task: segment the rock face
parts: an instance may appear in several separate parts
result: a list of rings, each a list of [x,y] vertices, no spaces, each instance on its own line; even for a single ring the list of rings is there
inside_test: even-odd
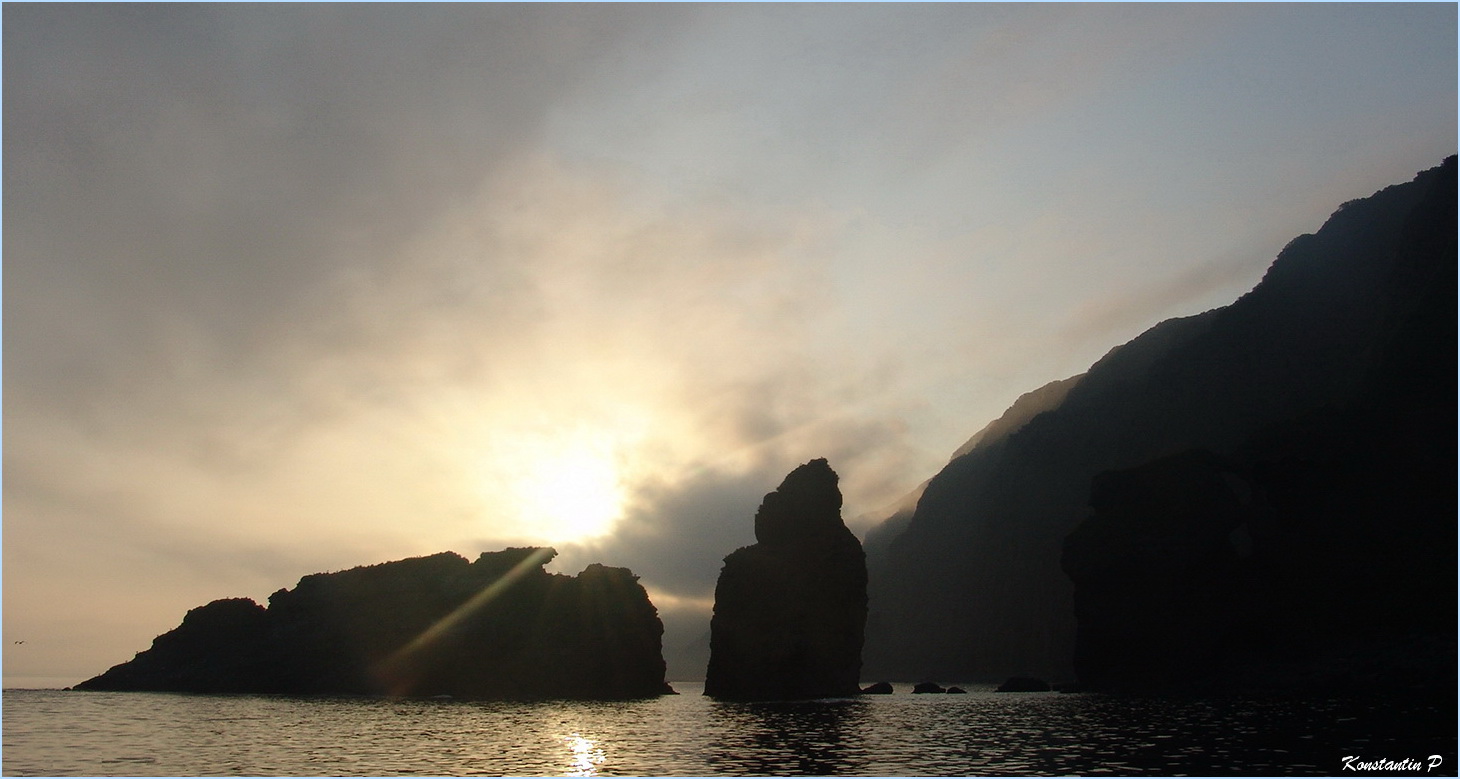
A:
[[[762,503],[754,519],[757,543],[727,555],[717,584],[705,694],[726,700],[781,700],[858,695],[867,602],[867,571],[862,545],[842,522],[838,477],[823,458],[798,466]]]
[[[1067,536],[1088,516],[1092,479],[1098,474],[1137,468],[1164,457],[1197,450],[1229,457],[1267,429],[1331,409],[1353,408],[1381,375],[1417,390],[1419,377],[1433,374],[1447,382],[1449,410],[1437,417],[1410,399],[1393,403],[1396,419],[1423,419],[1449,437],[1453,453],[1455,392],[1454,316],[1422,302],[1425,295],[1447,296],[1451,312],[1454,304],[1454,159],[1409,181],[1344,205],[1315,233],[1294,239],[1277,257],[1259,285],[1229,306],[1160,324],[1102,358],[1072,384],[1029,399],[1039,414],[1015,414],[999,435],[979,437],[929,482],[904,530],[892,536],[868,533],[872,588],[865,655],[867,674],[880,678],[955,678],[995,681],[1026,672],[1049,678],[1070,678],[1076,641],[1075,588],[1060,566]],[[1417,317],[1431,319],[1430,334],[1405,335]],[[1083,634],[1095,603],[1087,601],[1078,629]],[[1417,423],[1404,436],[1429,436]],[[1078,557],[1075,568],[1096,564],[1088,555]],[[1445,523],[1453,534],[1453,499]],[[1396,436],[1383,446],[1404,451]]]
[[[1195,449],[1095,477],[1089,516],[1067,539],[1063,565],[1074,582],[1079,631],[1074,664],[1084,687],[1097,690],[1274,689],[1439,692],[1453,697],[1455,689],[1456,312],[1456,183],[1453,159],[1436,172],[1427,196],[1413,211],[1376,290],[1386,293],[1378,324],[1365,348],[1369,369],[1348,378],[1357,389],[1351,402],[1268,425],[1225,456]]]
[[[623,699],[668,694],[661,648],[662,624],[645,591],[630,570],[593,564],[575,577],[546,573],[542,566],[556,554],[551,548],[517,548],[481,555],[475,562],[447,553],[304,577],[293,590],[279,590],[270,597],[267,609],[248,599],[219,600],[188,612],[179,627],[154,639],[153,646],[132,659],[78,685],[77,689],[301,694],[436,695],[486,699],[583,698]]]

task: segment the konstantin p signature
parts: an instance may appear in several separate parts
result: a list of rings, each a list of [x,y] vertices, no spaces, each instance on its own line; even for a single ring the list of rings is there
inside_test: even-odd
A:
[[[1423,760],[1409,757],[1399,759],[1379,758],[1369,758],[1358,756],[1346,756],[1342,758],[1343,771],[1363,772],[1404,773],[1422,772],[1429,773],[1443,765],[1444,758],[1440,755],[1431,755]]]

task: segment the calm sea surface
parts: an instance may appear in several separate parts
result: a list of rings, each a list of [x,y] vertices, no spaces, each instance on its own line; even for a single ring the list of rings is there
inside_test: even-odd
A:
[[[977,688],[967,695],[913,695],[902,685],[894,695],[799,703],[727,704],[705,700],[698,685],[679,683],[681,695],[628,703],[565,702],[518,703],[6,690],[3,694],[3,769],[4,775],[251,776],[343,775],[967,775],[1096,774],[1231,775],[1342,774],[1344,756],[1421,760],[1438,753],[1444,762],[1429,775],[1455,775],[1455,712],[1414,706],[1394,707],[1335,700],[1134,700],[1082,694],[999,694]]]

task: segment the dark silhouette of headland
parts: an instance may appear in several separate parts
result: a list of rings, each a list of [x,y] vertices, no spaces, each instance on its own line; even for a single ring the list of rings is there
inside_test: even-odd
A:
[[[1196,447],[1131,468],[1100,473],[1093,479],[1089,514],[1066,540],[1062,564],[1073,581],[1079,627],[1073,662],[1086,688],[1141,691],[1241,686],[1309,690],[1455,691],[1456,323],[1456,178],[1454,157],[1414,182],[1346,206],[1317,234],[1294,241],[1279,257],[1245,316],[1227,316],[1255,337],[1268,321],[1295,315],[1291,300],[1322,264],[1352,274],[1342,295],[1351,303],[1317,312],[1353,330],[1351,363],[1328,377],[1346,390],[1337,402],[1261,426],[1225,453]],[[1394,226],[1379,233],[1387,216]]]
[[[766,495],[753,521],[757,542],[727,555],[717,583],[711,630],[711,651],[704,694],[726,700],[791,700],[858,695],[862,648],[867,608],[867,570],[860,542],[843,523],[838,478],[825,459],[815,459],[793,470],[775,491]]]
[[[1278,255],[1257,287],[1228,306],[1159,324],[1111,351],[1084,373],[1021,398],[1004,418],[970,441],[923,489],[911,515],[897,514],[867,539],[872,601],[865,654],[868,676],[892,679],[954,678],[989,682],[1028,673],[1097,690],[1439,690],[1454,696],[1456,631],[1456,159],[1342,207],[1315,233],[1297,237]]]
[[[556,553],[552,548],[515,548],[482,554],[474,563],[450,552],[304,577],[293,590],[282,589],[270,596],[267,609],[249,599],[222,599],[189,611],[180,626],[156,638],[151,648],[76,687],[85,690],[136,690],[185,692],[445,696],[476,699],[632,699],[670,693],[661,652],[662,624],[643,587],[628,569],[592,564],[575,577],[548,573],[542,568]]]

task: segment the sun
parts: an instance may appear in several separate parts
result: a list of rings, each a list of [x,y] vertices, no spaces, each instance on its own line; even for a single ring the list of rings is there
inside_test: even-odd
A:
[[[543,457],[528,467],[518,483],[521,517],[537,532],[552,541],[574,541],[590,539],[607,533],[623,511],[624,494],[613,458],[607,454],[581,445],[567,448],[553,456]]]
[[[497,530],[533,543],[564,543],[584,541],[608,534],[625,510],[626,492],[617,442],[610,436],[581,429],[538,429],[509,431],[494,437],[478,452],[478,480],[486,512],[498,526]]]

